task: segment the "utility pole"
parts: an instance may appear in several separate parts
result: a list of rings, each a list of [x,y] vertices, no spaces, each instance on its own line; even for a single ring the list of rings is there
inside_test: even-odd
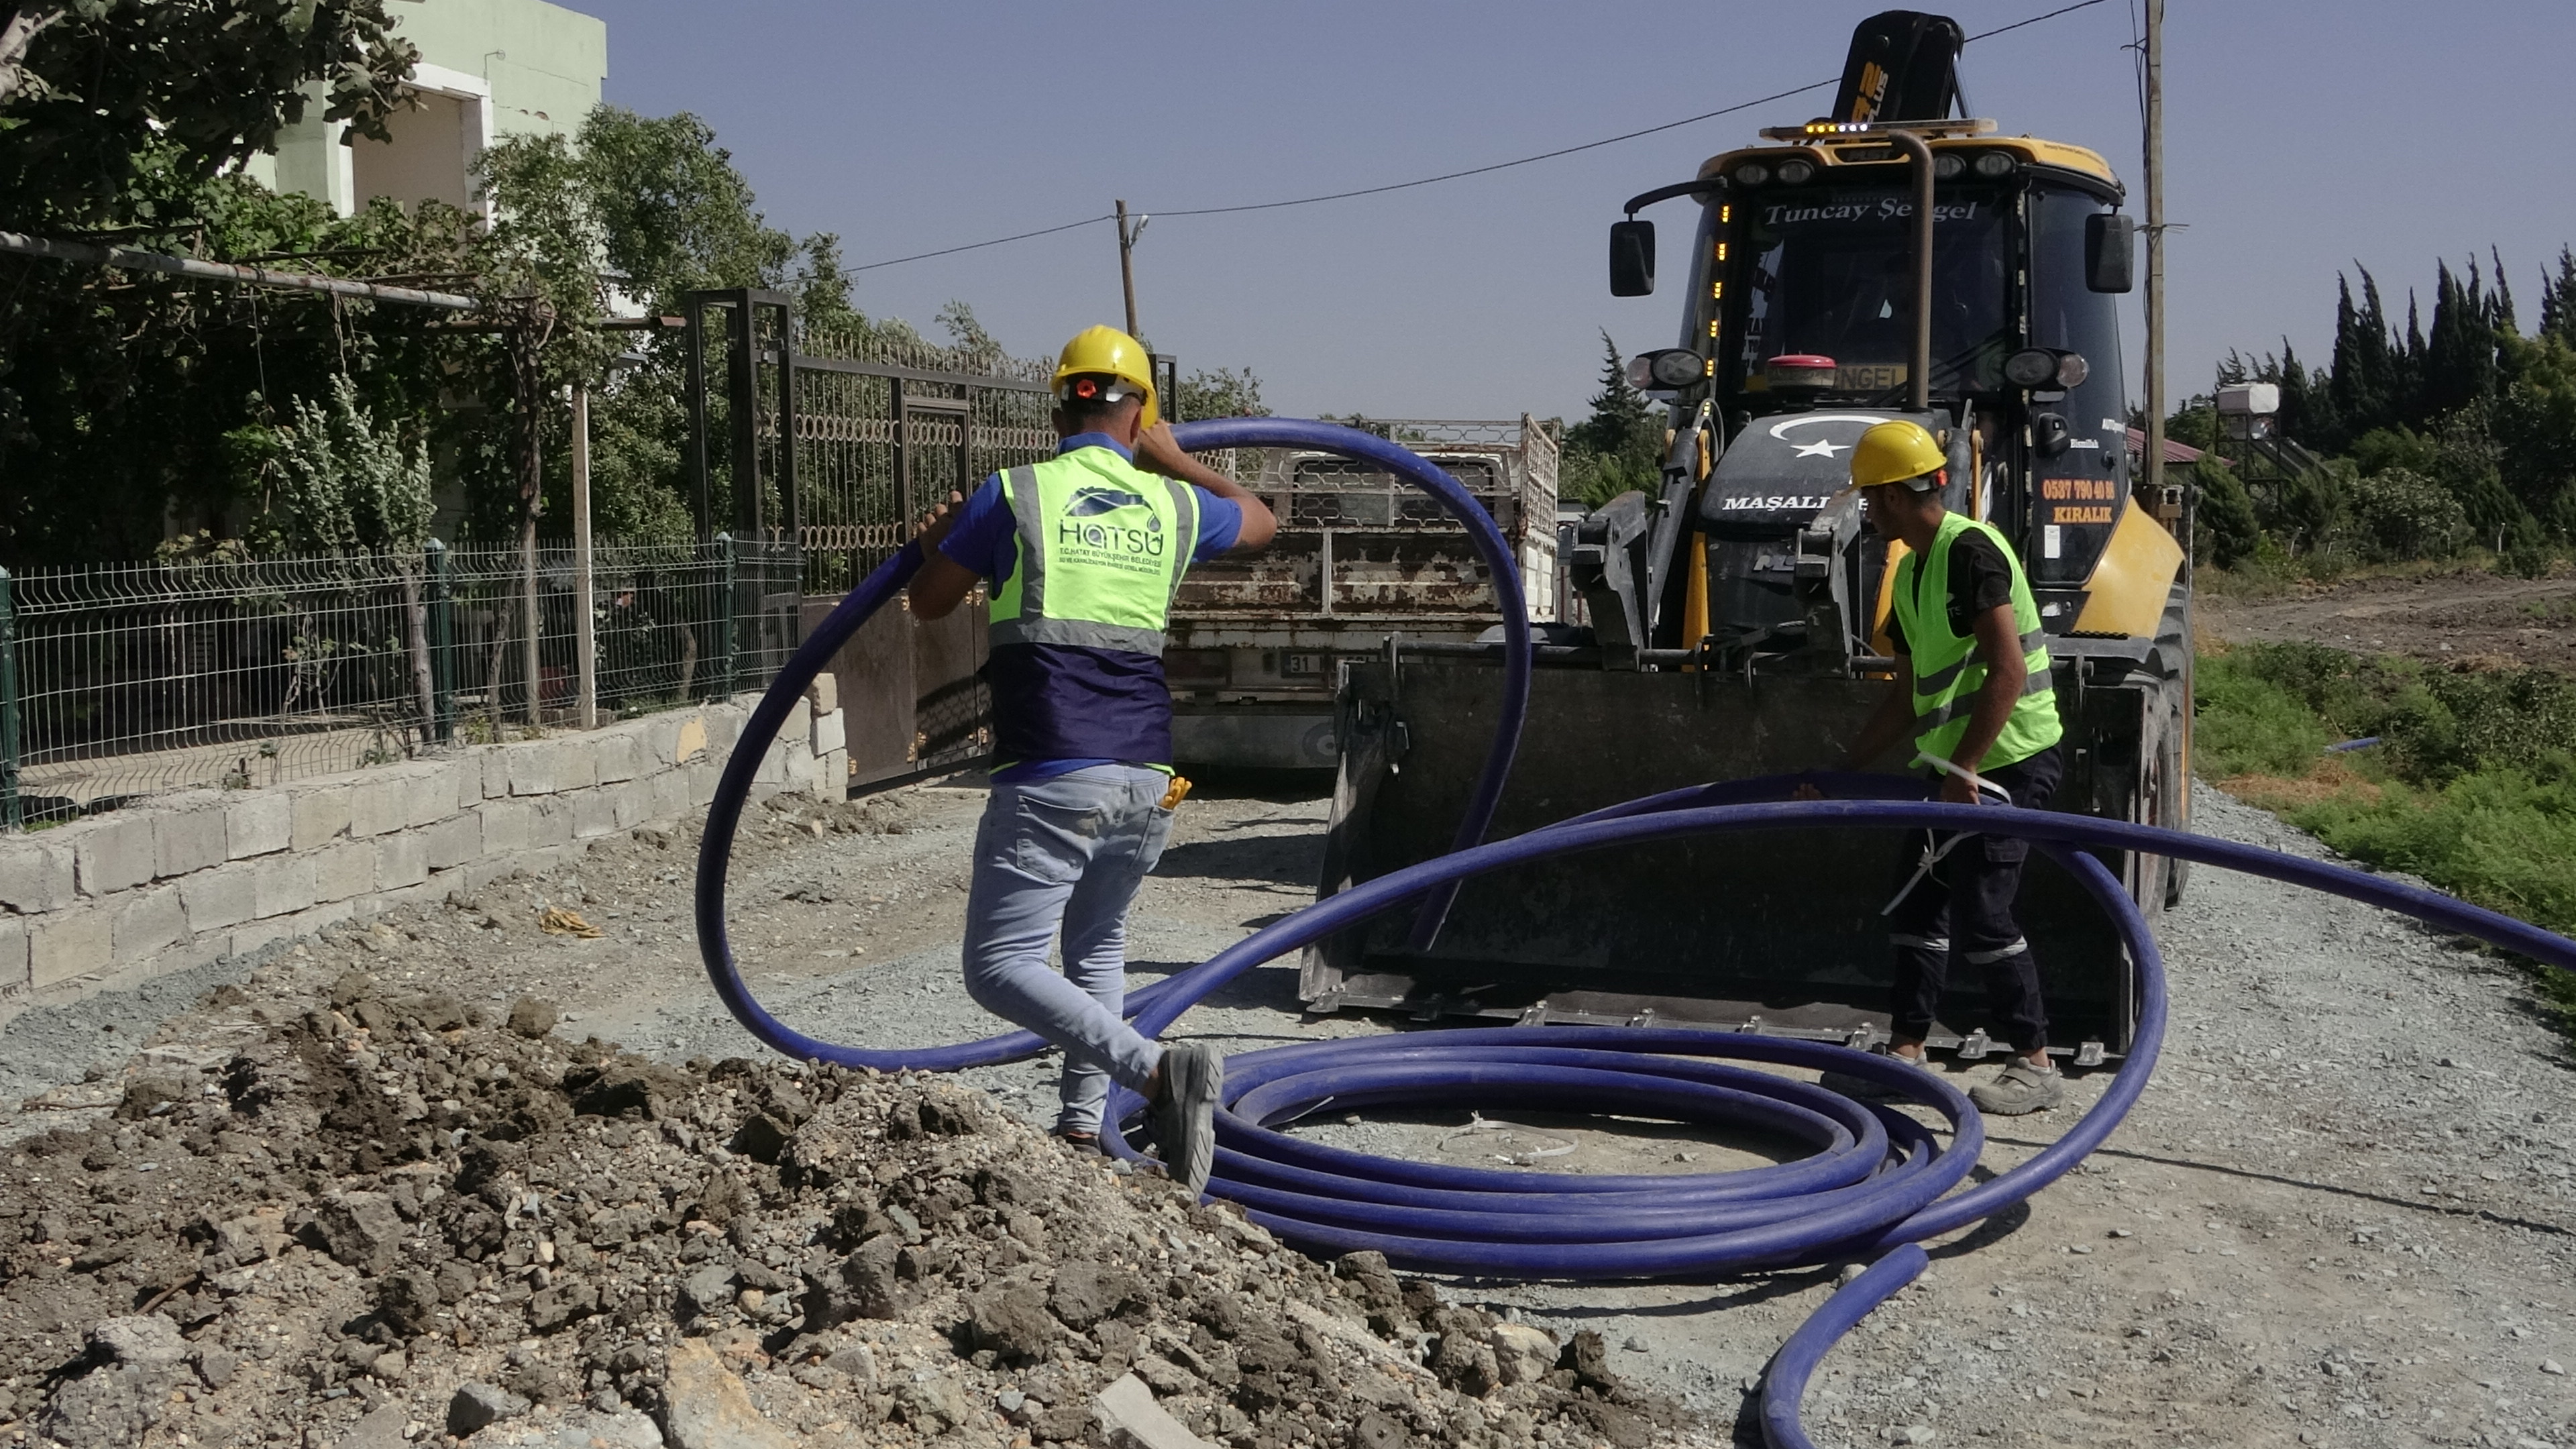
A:
[[[2165,360],[2163,154],[2162,138],[2161,31],[2166,0],[2145,0],[2145,63],[2146,307],[2145,453],[2147,494],[2161,514],[2168,508],[2165,487]]]
[[[574,537],[574,591],[576,674],[576,708],[578,727],[586,731],[597,727],[597,684],[589,432],[589,390],[583,381],[572,384],[570,442],[572,524]]]
[[[1143,222],[1141,217],[1131,229],[1126,201],[1120,199],[1115,202],[1115,218],[1118,232],[1121,274],[1125,311],[1125,329],[1130,337],[1140,337],[1132,265],[1132,253],[1135,240],[1141,233]]]

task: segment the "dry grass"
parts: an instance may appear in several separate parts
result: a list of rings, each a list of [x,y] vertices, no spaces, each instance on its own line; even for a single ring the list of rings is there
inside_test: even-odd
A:
[[[2258,773],[2241,774],[2218,782],[2220,788],[2241,801],[2279,813],[2331,802],[2377,806],[2387,795],[2383,786],[2365,778],[2340,758],[2328,757],[2318,762],[2303,779]]]

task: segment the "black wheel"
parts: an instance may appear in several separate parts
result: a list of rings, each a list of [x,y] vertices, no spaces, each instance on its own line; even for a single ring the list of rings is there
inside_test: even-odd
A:
[[[2188,829],[2190,779],[2184,755],[2191,706],[2186,684],[2178,683],[2167,690],[2173,699],[2160,742],[2158,766],[2160,795],[2157,824],[2170,829]],[[2192,862],[2169,858],[2165,862],[2164,908],[2171,909],[2182,903]]]

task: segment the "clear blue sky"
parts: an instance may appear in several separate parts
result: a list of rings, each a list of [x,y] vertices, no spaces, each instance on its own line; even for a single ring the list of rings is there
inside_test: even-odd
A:
[[[1228,205],[1367,186],[1497,161],[1675,119],[1838,73],[1852,24],[1880,3],[1625,5],[1402,3],[855,6],[811,0],[573,0],[610,23],[609,100],[651,114],[689,109],[711,121],[777,226],[838,232],[853,265],[1106,213],[1116,196],[1142,211]],[[2232,4],[2173,0],[2167,31],[2169,194],[2172,386],[2198,391],[2227,347],[2275,349],[2284,334],[2316,364],[2331,343],[2335,271],[2358,258],[2402,304],[2410,284],[2429,298],[2434,262],[2500,246],[2529,327],[2541,270],[2576,233],[2576,183],[2555,133],[2576,16],[2564,0]],[[1600,327],[1631,352],[1673,339],[1678,298],[1611,299],[1603,278],[1604,231],[1626,195],[1689,176],[1700,159],[1823,109],[1824,93],[1516,170],[1372,198],[1245,215],[1155,220],[1138,247],[1142,329],[1187,366],[1250,365],[1278,412],[1450,416],[1582,414],[1597,371]],[[2104,152],[2143,209],[2128,0],[2115,0],[1970,47],[1961,68],[1974,113]],[[1047,354],[1079,326],[1120,317],[1114,234],[1106,225],[858,275],[860,307],[927,325],[943,301],[962,298],[1013,352]],[[2048,0],[1959,0],[1947,8],[1972,34],[2052,8]],[[1658,209],[1668,245],[1689,227],[1687,203]]]

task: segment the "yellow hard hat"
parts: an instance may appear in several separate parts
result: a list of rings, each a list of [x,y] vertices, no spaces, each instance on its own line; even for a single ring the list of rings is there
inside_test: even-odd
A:
[[[1081,376],[1110,377],[1130,385],[1143,397],[1140,426],[1150,428],[1159,420],[1158,402],[1153,383],[1151,358],[1142,345],[1126,333],[1105,325],[1095,325],[1074,336],[1063,348],[1050,387],[1059,402],[1069,400],[1074,379]],[[1123,392],[1108,399],[1118,401]]]
[[[1912,421],[1894,420],[1876,424],[1862,434],[1849,465],[1852,486],[1866,488],[1923,479],[1916,492],[1930,489],[1929,476],[1947,467],[1946,451],[1927,429]]]

